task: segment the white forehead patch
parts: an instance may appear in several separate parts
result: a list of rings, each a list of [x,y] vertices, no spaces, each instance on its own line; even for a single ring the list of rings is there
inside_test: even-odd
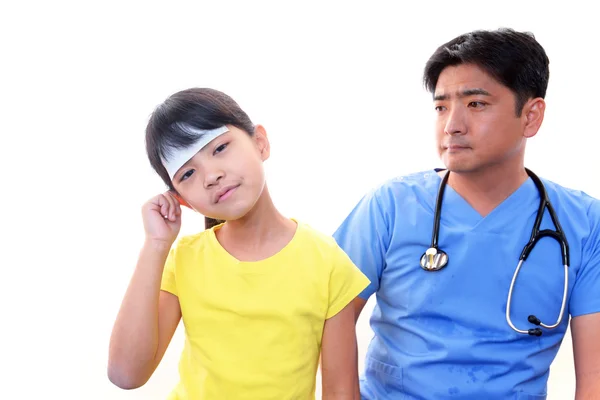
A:
[[[214,139],[224,133],[229,131],[227,127],[225,126],[210,130],[200,130],[185,124],[179,124],[182,129],[193,134],[197,135],[200,139],[188,147],[179,149],[175,148],[171,149],[171,153],[168,159],[162,159],[163,164],[168,173],[171,180],[180,168],[205,146]]]

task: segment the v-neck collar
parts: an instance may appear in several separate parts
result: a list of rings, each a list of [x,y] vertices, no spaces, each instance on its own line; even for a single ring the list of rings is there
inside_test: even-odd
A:
[[[450,185],[446,185],[442,206],[441,222],[450,225],[473,231],[484,230],[487,232],[498,232],[503,231],[506,226],[510,225],[515,218],[524,218],[524,214],[529,215],[537,210],[540,198],[539,193],[532,179],[529,177],[523,184],[490,212],[487,216],[483,217],[459,194]],[[438,172],[445,169],[437,168],[434,170],[437,187],[434,199],[437,198],[437,191],[441,182]]]

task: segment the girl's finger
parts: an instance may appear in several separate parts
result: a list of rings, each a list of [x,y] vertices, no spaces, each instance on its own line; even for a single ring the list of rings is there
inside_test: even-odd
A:
[[[160,214],[164,217],[162,218],[167,218],[168,216],[170,206],[169,203],[168,198],[164,195],[160,194],[159,197],[158,202],[160,206]]]
[[[167,191],[164,195],[167,200],[169,204],[169,208],[168,212],[167,217],[171,222],[175,222],[177,217],[177,213],[178,203],[176,199],[168,192]]]

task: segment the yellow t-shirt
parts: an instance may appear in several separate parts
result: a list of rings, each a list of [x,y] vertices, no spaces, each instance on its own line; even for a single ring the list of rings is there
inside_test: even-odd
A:
[[[165,266],[161,288],[179,297],[185,331],[185,342],[179,365],[180,380],[168,400],[233,400],[242,399],[261,400],[314,399],[316,379],[324,321],[339,312],[368,285],[369,281],[331,237],[322,234],[305,224],[297,222],[297,230],[291,241],[279,252],[270,258],[256,262],[240,262],[228,253],[216,239],[215,232],[221,225],[194,235],[183,237],[171,251]]]

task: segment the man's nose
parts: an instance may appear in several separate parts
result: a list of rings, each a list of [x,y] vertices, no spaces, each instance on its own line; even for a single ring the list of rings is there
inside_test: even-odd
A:
[[[459,107],[454,107],[447,113],[447,117],[445,125],[444,132],[449,135],[460,135],[466,133],[466,127],[465,114],[463,110]]]

